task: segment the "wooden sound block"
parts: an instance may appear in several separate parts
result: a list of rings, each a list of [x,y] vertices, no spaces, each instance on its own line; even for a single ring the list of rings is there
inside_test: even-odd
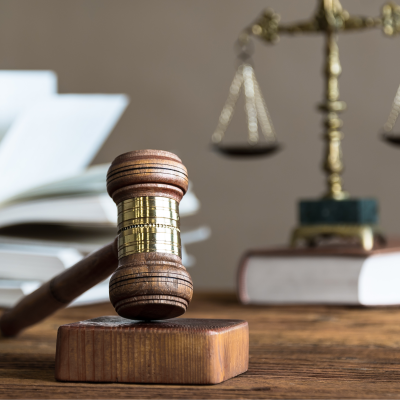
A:
[[[240,320],[204,319],[174,319],[163,321],[146,322],[129,320],[118,316],[107,316],[61,326],[58,331],[56,358],[56,379],[62,381],[102,382],[152,383],[157,384],[217,384],[247,371],[249,355],[249,343],[248,322]]]

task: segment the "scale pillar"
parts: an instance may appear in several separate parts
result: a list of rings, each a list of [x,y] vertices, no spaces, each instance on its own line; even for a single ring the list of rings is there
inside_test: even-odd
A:
[[[324,134],[325,146],[322,167],[326,176],[327,189],[321,199],[300,201],[302,213],[306,210],[307,217],[301,216],[300,225],[292,234],[292,244],[296,246],[301,237],[312,244],[320,236],[337,236],[349,238],[358,238],[365,249],[371,248],[376,237],[381,236],[377,227],[377,202],[373,199],[351,199],[343,187],[342,175],[344,167],[341,143],[343,139],[342,122],[339,116],[346,108],[346,104],[339,99],[339,80],[342,70],[339,58],[338,34],[344,32],[352,32],[378,28],[387,36],[392,37],[400,34],[400,7],[392,2],[383,5],[381,16],[353,16],[343,8],[340,0],[317,0],[317,10],[309,19],[291,23],[281,23],[280,15],[268,9],[255,21],[246,27],[240,37],[245,37],[247,49],[250,35],[272,44],[278,43],[281,34],[293,36],[319,33],[325,37],[325,59],[324,66],[325,90],[324,99],[319,108],[324,115]],[[236,102],[228,99],[220,118],[220,122],[213,139],[219,151],[230,156],[251,156],[272,154],[272,151],[258,151],[253,141],[248,145],[235,150],[223,148],[218,144],[222,139],[220,126],[226,127],[231,118]],[[384,139],[390,143],[400,146],[400,137],[391,133],[393,127],[400,114],[400,89],[399,87],[388,121],[385,125]],[[361,217],[357,210],[363,209],[367,207],[371,214]],[[274,135],[274,149],[279,148]],[[253,111],[249,115],[257,115]],[[245,56],[250,57],[248,51]],[[267,112],[261,110],[263,115]]]
[[[325,124],[326,131],[324,137],[326,141],[326,153],[323,168],[327,174],[327,182],[328,190],[324,197],[338,200],[342,200],[350,196],[343,189],[341,174],[342,174],[344,167],[342,156],[341,142],[343,138],[343,134],[340,130],[342,126],[342,121],[339,117],[338,113],[345,110],[346,104],[339,100],[339,84],[338,80],[342,70],[339,58],[339,49],[337,43],[337,35],[331,29],[327,31],[326,40],[326,55],[325,80],[326,86],[325,97],[325,101],[320,107],[322,111],[326,113]]]

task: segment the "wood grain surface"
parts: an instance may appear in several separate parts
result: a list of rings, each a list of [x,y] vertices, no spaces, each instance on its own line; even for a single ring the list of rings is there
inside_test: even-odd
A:
[[[104,316],[75,323],[63,325],[58,329],[55,374],[57,380],[77,382],[108,382],[178,384],[217,384],[247,371],[249,354],[249,340],[248,323],[242,320],[222,319],[193,319],[179,318],[162,321],[134,321],[114,316]]]
[[[322,307],[313,306],[307,307],[282,306],[268,307],[244,306],[239,304],[234,295],[208,295],[196,293],[184,318],[219,318],[242,319],[249,321],[250,337],[250,349],[249,370],[245,373],[220,384],[212,386],[193,386],[126,384],[63,383],[56,381],[54,376],[57,329],[60,325],[105,315],[116,315],[110,304],[61,310],[45,321],[28,329],[17,338],[0,338],[0,398],[131,398],[191,398],[196,399],[215,398],[219,399],[238,398],[254,399],[267,398],[400,398],[400,308]]]

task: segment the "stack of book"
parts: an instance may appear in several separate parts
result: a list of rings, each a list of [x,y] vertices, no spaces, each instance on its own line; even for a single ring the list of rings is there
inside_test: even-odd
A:
[[[117,217],[116,206],[106,192],[106,175],[109,164],[90,166],[89,165],[119,119],[128,104],[128,98],[124,95],[57,94],[57,79],[52,71],[0,71],[0,83],[4,83],[0,100],[0,107],[4,106],[7,112],[0,114],[0,180],[1,188],[0,194],[0,307],[10,307],[43,283],[74,264],[89,253],[113,240],[116,235]],[[194,264],[194,258],[186,253],[185,244],[207,239],[210,234],[209,228],[204,226],[188,232],[182,231],[183,262],[186,267]],[[79,305],[108,301],[108,281],[104,281],[81,296],[70,305]],[[180,217],[191,215],[199,211],[200,203],[190,187],[180,206]],[[11,99],[8,109],[5,105],[7,98]]]

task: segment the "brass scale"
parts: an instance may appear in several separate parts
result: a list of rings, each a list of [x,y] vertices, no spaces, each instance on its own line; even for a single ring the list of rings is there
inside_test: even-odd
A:
[[[371,17],[351,16],[342,6],[339,0],[319,0],[316,12],[310,20],[285,25],[280,23],[280,16],[268,8],[253,24],[243,30],[238,39],[240,65],[231,84],[228,97],[220,116],[217,127],[212,136],[213,147],[222,154],[233,157],[267,156],[276,152],[280,147],[276,137],[275,131],[251,63],[252,47],[251,37],[257,37],[271,44],[278,42],[280,34],[297,34],[322,32],[325,36],[325,93],[323,102],[318,107],[324,116],[325,138],[326,147],[323,168],[326,174],[327,191],[322,200],[329,199],[333,202],[345,202],[350,196],[344,190],[341,176],[343,169],[341,142],[344,137],[341,131],[342,123],[339,114],[346,109],[346,104],[339,99],[339,77],[342,71],[339,57],[338,34],[343,31],[354,31],[375,28],[381,28],[384,34],[390,37],[400,34],[400,7],[392,2],[385,4],[379,17]],[[292,247],[304,239],[308,245],[315,244],[315,239],[328,236],[358,239],[366,250],[372,249],[375,239],[385,240],[375,223],[344,223],[339,221],[339,223],[300,224],[293,232],[291,241]],[[248,135],[247,143],[243,145],[229,145],[223,139],[234,112],[235,106],[241,91],[244,95]],[[387,121],[384,125],[382,135],[384,140],[394,145],[400,146],[400,135],[394,134],[393,129],[400,112],[400,87],[399,87]]]

